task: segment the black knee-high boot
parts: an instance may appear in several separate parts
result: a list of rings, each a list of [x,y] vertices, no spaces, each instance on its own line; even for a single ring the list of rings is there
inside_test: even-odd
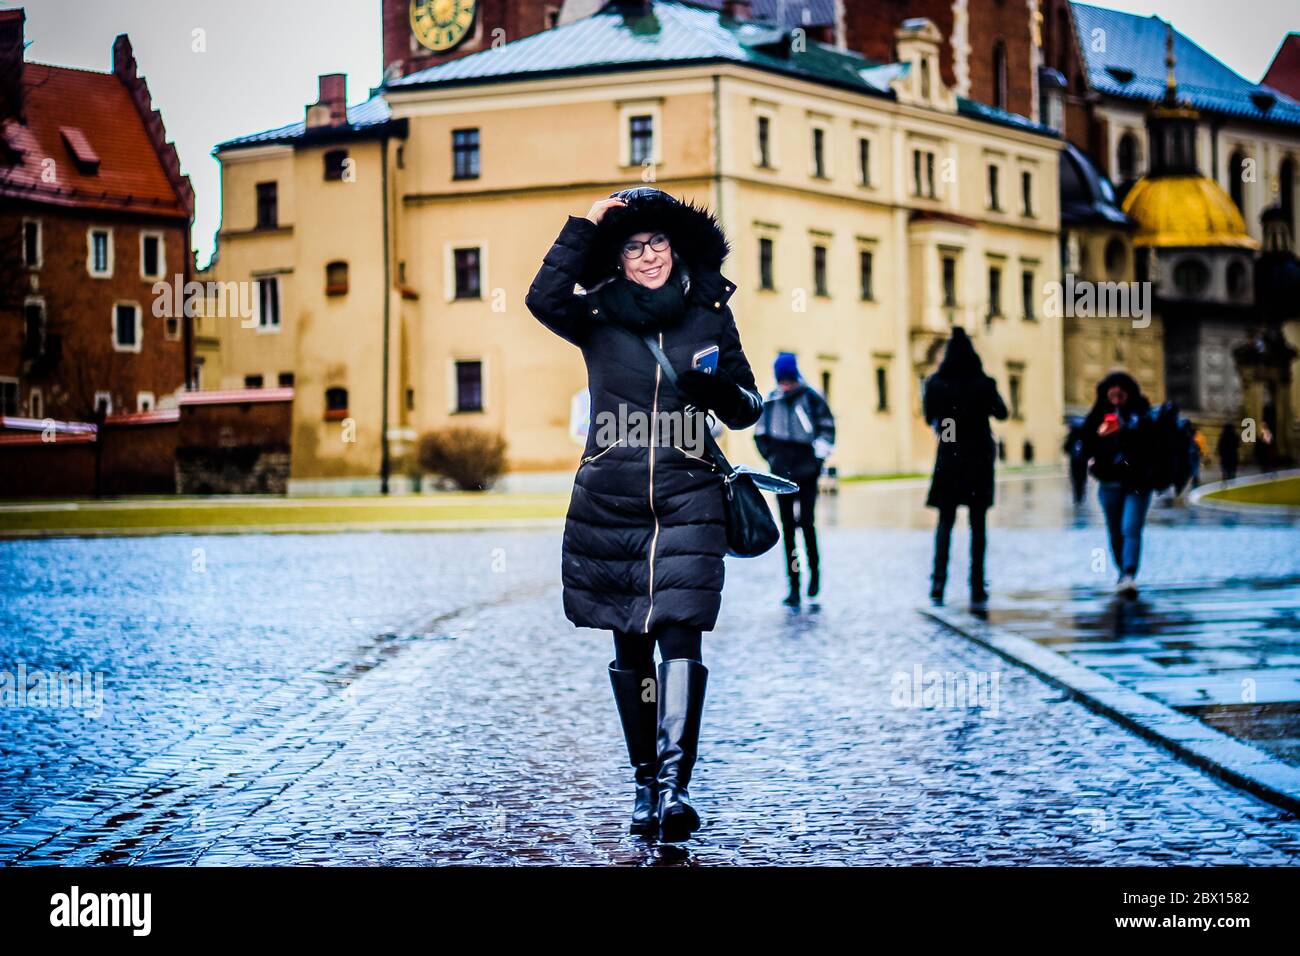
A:
[[[700,727],[708,670],[700,661],[685,659],[669,659],[659,664],[657,750],[659,763],[657,779],[658,789],[657,817],[662,841],[673,842],[684,840],[700,826],[700,818],[689,802],[688,786],[697,757]]]
[[[657,718],[657,705],[655,699],[646,700],[643,682],[651,676],[632,669],[618,669],[612,661],[609,666],[609,674],[631,764],[635,769],[635,796],[630,831],[634,833],[653,833],[658,827],[656,792],[657,753],[656,748]]]

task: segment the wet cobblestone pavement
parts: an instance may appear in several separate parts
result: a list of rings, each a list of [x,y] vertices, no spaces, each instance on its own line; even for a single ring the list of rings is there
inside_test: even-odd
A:
[[[105,672],[102,716],[32,706],[0,710],[0,862],[200,864],[674,863],[833,864],[1294,864],[1300,860],[1300,821],[1176,760],[994,654],[916,613],[925,595],[931,517],[911,515],[911,490],[845,489],[823,534],[824,590],[819,607],[785,610],[780,557],[728,562],[723,616],[704,644],[710,679],[699,767],[692,788],[706,825],[686,849],[659,846],[625,833],[632,784],[607,682],[608,634],[573,629],[560,610],[558,532],[543,531],[0,542],[0,660],[3,666]],[[1102,539],[1088,508],[1077,518],[1050,503],[1055,481],[1005,486],[989,549],[993,589],[1097,586],[1090,558]],[[1152,582],[1300,574],[1294,526],[1167,515],[1150,528],[1143,577]],[[990,694],[964,701],[913,699],[914,680],[934,673],[973,675]],[[901,519],[870,528],[846,515],[889,509]],[[963,574],[960,531],[951,580]]]

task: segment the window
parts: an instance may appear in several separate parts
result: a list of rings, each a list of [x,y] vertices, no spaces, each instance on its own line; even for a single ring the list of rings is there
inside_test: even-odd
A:
[[[165,271],[164,237],[159,233],[141,233],[141,248],[140,252],[141,272],[141,277],[147,279],[156,279],[162,277]]]
[[[347,389],[339,386],[334,386],[326,389],[325,396],[325,421],[336,421],[346,419],[348,415],[349,398]]]
[[[281,327],[280,294],[279,276],[267,276],[255,279],[258,289],[258,330],[275,331]]]
[[[629,118],[630,160],[631,165],[645,165],[653,162],[654,152],[653,129],[653,117],[649,115],[634,115]]]
[[[829,401],[831,398],[831,372],[823,370],[821,374],[821,395]]]
[[[759,262],[760,288],[767,290],[774,289],[773,266],[773,239],[766,237],[759,237]]]
[[[1023,444],[1022,454],[1024,463],[1028,465],[1033,463],[1035,455],[1035,450],[1032,441],[1026,439]]]
[[[335,261],[327,264],[326,269],[326,285],[325,292],[327,296],[342,295],[348,293],[349,279],[349,272],[348,263],[341,261]]]
[[[1002,298],[1001,294],[1002,276],[1002,269],[997,266],[990,266],[988,272],[989,287],[988,291],[989,301],[988,318],[998,317],[1002,315]]]
[[[40,220],[24,220],[23,227],[23,256],[25,266],[29,268],[40,268],[42,264],[42,236]]]
[[[155,396],[153,392],[147,391],[139,391],[136,397],[136,408],[137,412],[146,412],[155,409]]]
[[[931,85],[930,62],[929,57],[922,57],[920,63],[920,76],[921,98],[925,101],[929,101],[931,93]]]
[[[825,128],[814,126],[812,130],[812,175],[817,178],[827,178],[825,160]]]
[[[1115,279],[1121,278],[1126,270],[1128,257],[1124,242],[1116,237],[1107,242],[1104,253],[1104,261],[1106,270],[1110,278]]]
[[[1245,214],[1245,192],[1246,158],[1241,151],[1234,151],[1230,156],[1228,168],[1228,174],[1229,180],[1228,185],[1230,195],[1238,210]]]
[[[36,419],[42,419],[44,413],[43,394],[40,388],[33,388],[29,389],[29,417]]]
[[[944,256],[942,260],[943,302],[945,307],[953,308],[957,307],[956,284],[956,259],[951,256]]]
[[[478,247],[454,250],[454,265],[455,299],[477,299],[481,297],[480,274],[480,256]]]
[[[2,378],[0,382],[0,414],[11,416],[17,416],[19,412],[19,383],[17,379],[11,378]]]
[[[1243,261],[1237,260],[1229,264],[1226,275],[1228,291],[1233,298],[1239,298],[1245,295],[1249,290],[1249,283],[1247,269]]]
[[[340,181],[344,180],[348,162],[348,150],[330,150],[324,154],[323,160],[324,166],[324,180],[329,181]]]
[[[1209,284],[1210,276],[1207,266],[1201,260],[1189,259],[1178,263],[1175,267],[1173,274],[1174,285],[1184,297],[1193,297],[1202,293]]]
[[[760,114],[757,118],[756,132],[757,136],[757,165],[764,168],[771,168],[770,117]]]
[[[1022,369],[1014,368],[1008,373],[1008,396],[1009,414],[1012,419],[1018,420],[1022,419]]]
[[[474,179],[480,176],[480,149],[479,130],[475,128],[452,130],[453,148],[453,179]]]
[[[1021,187],[1023,215],[1027,217],[1034,217],[1033,187],[1033,177],[1030,171],[1026,170],[1021,172]]]
[[[244,377],[244,388],[259,389],[264,386],[264,377],[259,374],[251,374]]]
[[[94,397],[94,406],[96,415],[101,415],[106,417],[112,414],[113,410],[112,392],[105,390],[96,390]]]
[[[117,351],[139,352],[141,348],[141,309],[136,303],[116,303],[113,309],[113,347]]]
[[[164,336],[166,340],[175,341],[179,339],[181,330],[179,316],[172,315],[164,316]]]
[[[278,374],[277,383],[280,388],[294,387],[295,377],[294,372],[281,372]]]
[[[1122,183],[1132,182],[1138,178],[1137,138],[1133,132],[1125,132],[1120,138],[1117,150],[1117,163],[1119,178]]]
[[[999,167],[995,164],[988,164],[988,196],[989,208],[994,211],[1000,211],[999,178],[1000,174]]]
[[[874,253],[870,250],[859,250],[860,296],[863,301],[870,301],[874,299]]]
[[[819,296],[829,296],[827,277],[826,247],[818,243],[813,250],[814,284],[815,294]]]
[[[871,171],[871,140],[861,136],[858,141],[858,164],[859,184],[865,186],[870,186],[872,182]]]
[[[876,412],[888,412],[889,408],[888,391],[888,371],[886,367],[882,365],[877,365],[875,369],[875,381],[877,397]]]
[[[269,229],[278,227],[278,191],[276,182],[265,182],[256,184],[256,229]]]
[[[928,150],[915,149],[913,153],[913,196],[929,198],[936,198],[935,179],[935,154]]]
[[[113,257],[112,230],[100,228],[91,228],[88,233],[88,270],[91,275],[97,277],[106,277],[111,276],[113,269]]]
[[[42,299],[28,299],[24,304],[24,334],[21,354],[24,359],[34,359],[44,355],[46,340],[46,320],[45,305]]]
[[[456,361],[455,366],[455,382],[456,388],[455,403],[455,412],[477,412],[483,410],[482,393],[482,363],[478,361]]]
[[[993,105],[1002,110],[1008,109],[1008,85],[1006,44],[999,39],[993,46]]]
[[[407,387],[405,390],[405,406],[407,411],[413,411],[415,408],[415,392],[413,388]]]
[[[1033,270],[1022,270],[1022,292],[1023,314],[1026,321],[1036,321],[1036,315],[1034,306],[1035,296],[1035,276]]]

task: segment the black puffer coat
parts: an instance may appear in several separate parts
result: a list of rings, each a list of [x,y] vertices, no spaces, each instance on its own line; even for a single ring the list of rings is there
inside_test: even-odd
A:
[[[984,373],[982,365],[965,330],[957,326],[949,340],[939,369],[926,380],[923,399],[924,418],[935,431],[939,441],[927,505],[939,509],[964,505],[976,509],[986,509],[993,504],[996,448],[989,421],[990,417],[1002,420],[1008,419],[1008,411],[993,379]]]
[[[636,218],[617,207],[605,212],[599,227],[584,217],[570,215],[529,289],[525,304],[540,322],[581,349],[587,367],[592,423],[573,489],[564,532],[562,577],[564,613],[577,626],[644,634],[664,623],[679,623],[706,631],[714,628],[720,606],[726,544],[721,477],[713,464],[673,443],[655,447],[623,440],[599,448],[597,422],[602,413],[618,416],[620,404],[644,416],[683,411],[685,400],[668,381],[644,343],[611,320],[600,292],[601,280],[611,277],[618,244],[638,228]],[[750,396],[724,423],[733,428],[749,428],[761,412],[761,401],[727,301],[736,287],[718,271],[729,247],[721,229],[709,213],[672,200],[672,209],[656,209],[655,228],[664,228],[690,279],[684,316],[655,335],[677,372],[689,368],[696,351],[718,345],[719,367]]]

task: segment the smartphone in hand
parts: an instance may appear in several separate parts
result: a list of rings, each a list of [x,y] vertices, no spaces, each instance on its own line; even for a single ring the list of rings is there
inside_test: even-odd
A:
[[[696,352],[692,360],[692,368],[708,374],[714,374],[717,369],[719,357],[719,347],[715,345]]]

